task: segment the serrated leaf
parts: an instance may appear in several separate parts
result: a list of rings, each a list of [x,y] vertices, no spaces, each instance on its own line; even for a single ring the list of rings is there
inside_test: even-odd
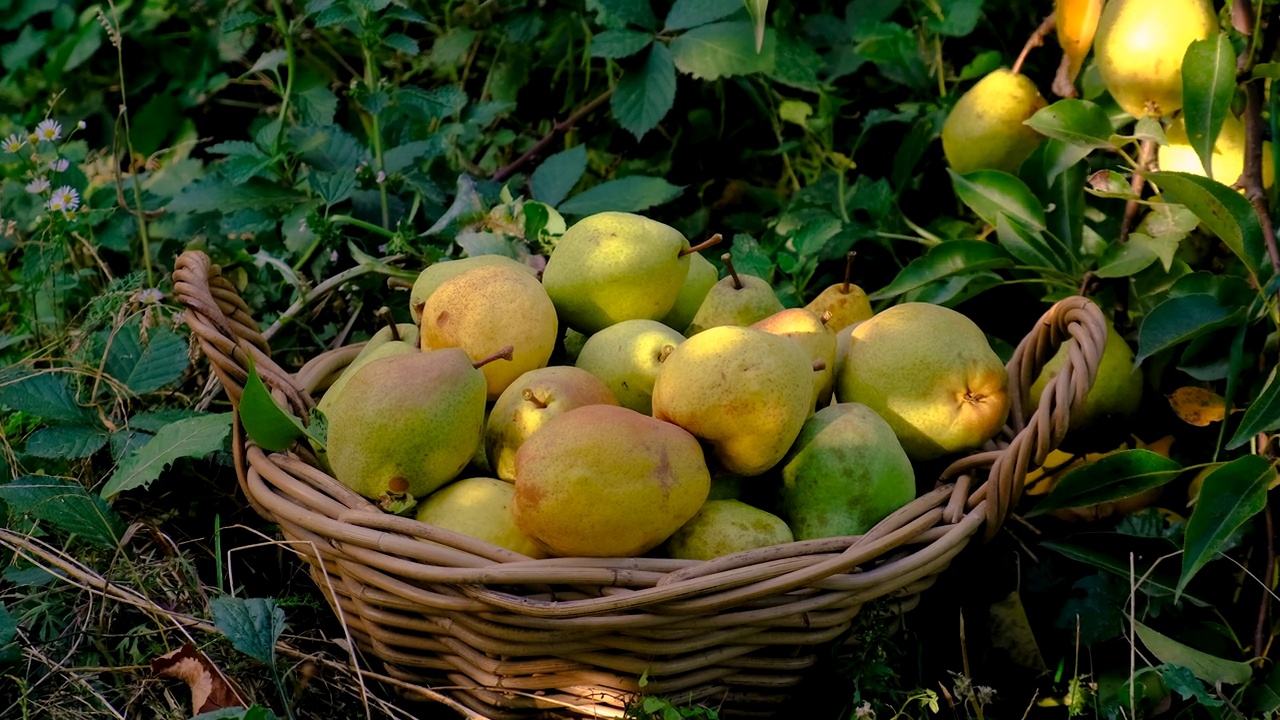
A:
[[[1230,248],[1249,270],[1264,283],[1272,274],[1270,264],[1263,260],[1267,257],[1261,226],[1257,215],[1249,201],[1240,194],[1222,183],[1201,176],[1177,172],[1157,172],[1148,175],[1148,179],[1158,185],[1166,200],[1186,206],[1216,235]]]
[[[433,140],[424,140],[422,141],[413,141],[390,149],[384,152],[383,165],[385,172],[389,174],[396,173],[419,163],[426,158],[435,156],[435,150],[439,147],[437,142]]]
[[[726,17],[743,8],[743,0],[676,0],[672,5],[664,24],[664,31],[668,32],[688,29],[704,25]]]
[[[228,14],[224,19],[221,26],[221,33],[230,33],[256,26],[267,20],[267,16],[261,14],[250,10],[238,10]]]
[[[63,531],[74,534],[95,545],[105,548],[116,548],[125,534],[125,523],[103,498],[89,493],[79,483],[49,476],[22,476],[0,487],[0,500],[8,504],[12,513],[32,517],[49,522]]]
[[[233,140],[216,143],[204,149],[211,154],[217,154],[230,156],[245,155],[251,156],[257,158],[263,158],[267,157],[257,146],[250,142],[239,140]]]
[[[678,197],[685,187],[674,185],[661,178],[641,176],[631,176],[604,182],[563,202],[556,208],[564,215],[588,215],[605,211],[638,212],[670,201]]]
[[[286,50],[282,49],[277,49],[264,52],[244,75],[248,75],[257,72],[264,72],[270,70],[274,70],[287,60],[288,54]]]
[[[47,459],[57,459],[74,460],[86,458],[99,450],[106,444],[108,436],[102,429],[80,425],[57,425],[38,429],[28,437],[24,453],[29,456]]]
[[[456,86],[444,86],[427,91],[411,86],[400,88],[395,96],[399,102],[419,110],[427,120],[442,120],[459,115],[469,102],[465,91]]]
[[[628,69],[618,81],[611,102],[611,110],[621,126],[640,139],[663,119],[673,106],[676,89],[676,75],[671,53],[664,44],[654,43],[643,66]]]
[[[610,15],[624,22],[636,25],[648,30],[657,30],[657,19],[653,12],[649,0],[599,0],[599,5]]]
[[[885,287],[871,294],[870,298],[874,300],[887,299],[950,277],[966,275],[980,271],[1010,268],[1014,265],[1013,260],[1005,250],[999,246],[989,242],[969,240],[956,240],[942,243],[931,248],[922,256],[914,260],[899,272],[897,276]]]
[[[182,458],[202,458],[214,452],[222,450],[230,431],[231,413],[204,415],[178,421],[163,427],[143,446],[131,454],[121,463],[100,492],[102,497],[109,498],[121,492],[140,487],[147,487],[176,460]]]
[[[597,58],[605,58],[618,59],[628,57],[637,53],[650,45],[655,37],[650,33],[636,31],[628,29],[605,30],[591,38],[591,56]]]
[[[307,177],[308,184],[324,202],[327,208],[347,200],[355,189],[357,179],[355,170],[350,168],[332,172],[313,170]]]
[[[1188,141],[1199,157],[1207,176],[1212,177],[1212,161],[1213,147],[1227,115],[1236,87],[1236,54],[1226,33],[1219,33],[1213,37],[1191,42],[1185,50],[1181,72],[1183,96],[1182,116],[1185,122]],[[1234,182],[1237,178],[1214,178],[1221,182]]]
[[[314,126],[323,126],[332,124],[337,111],[338,99],[332,90],[321,82],[298,90],[295,95],[297,111],[303,125]]]
[[[1260,432],[1268,432],[1280,427],[1280,383],[1277,379],[1277,368],[1273,368],[1259,396],[1251,403],[1235,433],[1227,444],[1227,449],[1232,450],[1244,445]]]
[[[535,200],[552,207],[559,205],[581,178],[587,168],[587,154],[585,145],[578,145],[550,156],[541,162],[531,175],[530,181],[532,196]]]
[[[272,667],[275,663],[275,644],[286,627],[284,611],[271,598],[249,598],[245,599],[224,595],[213,598],[210,603],[215,626],[228,638],[236,649]]]
[[[996,226],[1000,214],[1006,215],[1033,229],[1042,230],[1046,229],[1046,218],[1042,205],[1025,183],[1009,173],[993,170],[978,170],[962,175],[948,169],[957,196],[987,224]]]
[[[1268,488],[1276,476],[1276,469],[1267,459],[1254,455],[1246,455],[1219,467],[1204,480],[1194,509],[1187,523],[1181,575],[1176,588],[1179,594],[1200,569],[1215,556],[1232,535],[1249,519],[1264,509]]]
[[[212,212],[217,211],[225,214],[240,210],[262,209],[277,206],[288,206],[306,200],[306,196],[297,191],[274,183],[253,179],[235,186],[222,178],[209,176],[188,184],[182,191],[167,207],[168,211],[175,214]]]
[[[52,423],[92,424],[94,415],[78,404],[69,385],[70,373],[19,368],[7,371],[0,376],[0,406],[27,413]]]
[[[1056,102],[1039,110],[1023,123],[1047,136],[1069,144],[1090,148],[1099,148],[1111,146],[1112,125],[1106,111],[1099,106],[1089,101],[1068,98]]]
[[[0,663],[16,662],[22,658],[22,651],[14,642],[17,635],[17,621],[8,610],[4,603],[0,601]]]
[[[1160,633],[1134,619],[1133,623],[1135,632],[1155,657],[1162,662],[1186,668],[1198,678],[1212,684],[1240,684],[1248,681],[1252,675],[1251,665],[1244,662],[1226,660],[1192,648]]]
[[[391,48],[402,54],[412,57],[418,55],[420,51],[417,41],[401,33],[392,33],[382,37],[382,43],[386,46]]]
[[[700,26],[682,34],[670,43],[670,52],[675,65],[681,72],[692,75],[695,79],[710,80],[771,70],[775,60],[775,43],[772,32],[766,31],[765,41],[760,52],[755,51],[754,30],[750,21],[726,21]]]
[[[1159,487],[1175,479],[1183,470],[1180,463],[1149,450],[1137,449],[1110,454],[1068,472],[1055,484],[1051,492],[1039,503],[1027,513],[1028,517],[1063,508],[1083,507],[1133,496],[1155,487]]]
[[[732,260],[736,269],[739,273],[751,275],[768,280],[772,272],[774,264],[769,255],[752,235],[742,233],[734,234],[730,250]]]
[[[188,342],[167,327],[162,326],[150,329],[144,344],[141,333],[141,316],[136,316],[125,323],[115,334],[111,340],[104,367],[106,373],[117,380],[132,392],[139,395],[157,391],[181,378],[189,365]]]
[[[931,15],[926,18],[925,25],[931,30],[943,36],[962,37],[966,36],[973,32],[982,13],[983,0],[937,0],[936,8],[940,11],[940,15]]]
[[[1214,295],[1207,293],[1194,293],[1169,298],[1155,307],[1143,320],[1139,333],[1139,350],[1134,362],[1138,364],[1156,353],[1209,332],[1241,322],[1245,315],[1245,308],[1232,304],[1224,304]]]

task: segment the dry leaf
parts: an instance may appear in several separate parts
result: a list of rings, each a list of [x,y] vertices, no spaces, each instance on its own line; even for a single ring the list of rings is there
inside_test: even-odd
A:
[[[1018,592],[1015,590],[1003,599],[989,606],[989,623],[992,645],[1008,652],[1011,660],[1017,665],[1038,671],[1048,670],[1045,663]]]
[[[1067,60],[1064,79],[1070,83],[1074,82],[1091,47],[1103,7],[1103,0],[1056,0],[1055,5],[1057,38]]]
[[[1182,387],[1174,391],[1168,398],[1171,407],[1178,417],[1189,424],[1200,427],[1205,427],[1212,423],[1222,421],[1225,416],[1225,401],[1223,397],[1207,389],[1196,387]]]
[[[193,645],[189,643],[176,650],[154,659],[151,664],[152,672],[158,676],[180,679],[188,684],[192,693],[193,716],[228,707],[237,707],[246,705],[237,692],[231,687],[206,656]]]

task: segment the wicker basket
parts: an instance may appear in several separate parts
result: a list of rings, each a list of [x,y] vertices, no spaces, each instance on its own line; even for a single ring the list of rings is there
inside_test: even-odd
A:
[[[441,528],[385,513],[320,470],[306,447],[270,454],[245,438],[237,418],[233,455],[241,487],[257,512],[274,523],[308,564],[315,581],[362,650],[384,662],[386,674],[414,683],[447,688],[452,697],[490,719],[553,716],[620,717],[646,677],[643,693],[710,703],[727,715],[767,716],[780,709],[824,645],[841,638],[865,602],[888,597],[898,613],[908,610],[975,535],[994,536],[1020,495],[1025,475],[1063,440],[1072,407],[1080,404],[1094,381],[1106,338],[1106,325],[1098,307],[1083,297],[1069,297],[1053,306],[1018,347],[1008,366],[1012,404],[1010,423],[996,442],[948,467],[937,486],[860,536],[794,542],[702,562],[649,558],[556,558],[535,560]],[[359,346],[324,353],[292,375],[271,361],[267,344],[234,288],[205,254],[193,250],[179,257],[174,274],[176,296],[188,309],[185,317],[233,404],[239,405],[249,355],[277,399],[304,417],[312,399],[354,356]],[[1022,403],[1041,367],[1063,341],[1070,343],[1067,361],[1032,413]]]

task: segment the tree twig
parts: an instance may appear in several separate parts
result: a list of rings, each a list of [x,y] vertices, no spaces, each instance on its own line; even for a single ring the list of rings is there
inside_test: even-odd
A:
[[[1140,198],[1145,186],[1146,176],[1155,153],[1156,143],[1153,139],[1148,138],[1141,141],[1139,160],[1131,181],[1131,188],[1134,194]],[[1140,204],[1137,198],[1127,201],[1118,239],[1121,244],[1127,242],[1137,216]]]
[[[541,138],[537,143],[511,163],[495,172],[492,179],[499,182],[506,180],[525,164],[542,153],[554,140],[558,135],[570,129],[585,116],[596,109],[610,98],[613,94],[615,88],[610,88],[579,108],[564,120],[557,122],[548,133]]]
[[[1254,660],[1260,660],[1265,654],[1267,646],[1269,624],[1268,619],[1274,568],[1276,560],[1276,554],[1274,540],[1274,526],[1272,510],[1269,502],[1265,507],[1265,544],[1267,553],[1266,564],[1262,579],[1263,586],[1254,634]]]
[[[1243,172],[1233,186],[1242,189],[1258,215],[1268,256],[1274,272],[1280,273],[1280,251],[1277,247],[1275,228],[1272,224],[1263,182],[1263,151],[1262,84],[1248,81],[1255,63],[1256,55],[1253,51],[1254,11],[1251,0],[1235,0],[1231,7],[1232,25],[1249,40],[1237,61],[1237,77],[1243,81],[1246,99],[1244,115],[1245,139]]]
[[[1032,49],[1042,46],[1048,33],[1054,30],[1056,21],[1056,12],[1049,14],[1027,40],[1023,48],[1014,63],[1011,69],[1012,73],[1016,74],[1020,73],[1021,68],[1026,58]]]

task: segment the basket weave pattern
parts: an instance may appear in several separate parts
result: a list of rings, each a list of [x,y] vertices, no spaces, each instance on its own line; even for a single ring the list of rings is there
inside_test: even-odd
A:
[[[234,454],[239,483],[256,512],[279,526],[361,649],[384,663],[387,674],[414,683],[451,686],[454,698],[489,718],[525,718],[550,714],[617,718],[645,675],[644,693],[717,704],[725,714],[767,715],[778,709],[817,658],[818,647],[840,638],[866,602],[891,597],[894,612],[906,612],[976,535],[993,536],[1018,500],[1027,471],[1041,464],[1064,437],[1073,405],[1079,407],[1094,381],[1106,338],[1106,325],[1098,307],[1083,297],[1069,297],[1050,308],[1018,347],[1008,366],[1012,407],[1009,424],[994,442],[949,466],[937,486],[861,535],[796,542],[699,562],[653,558],[530,558],[438,527],[385,513],[320,470],[306,447],[270,454],[246,439],[236,418]],[[358,345],[324,353],[292,375],[271,361],[269,347],[237,292],[205,254],[191,250],[177,260],[174,276],[176,297],[187,307],[186,319],[234,406],[239,404],[250,358],[276,399],[303,417],[317,394],[356,356]],[[1035,408],[1025,408],[1029,388],[1043,365],[1065,341],[1068,359]]]

